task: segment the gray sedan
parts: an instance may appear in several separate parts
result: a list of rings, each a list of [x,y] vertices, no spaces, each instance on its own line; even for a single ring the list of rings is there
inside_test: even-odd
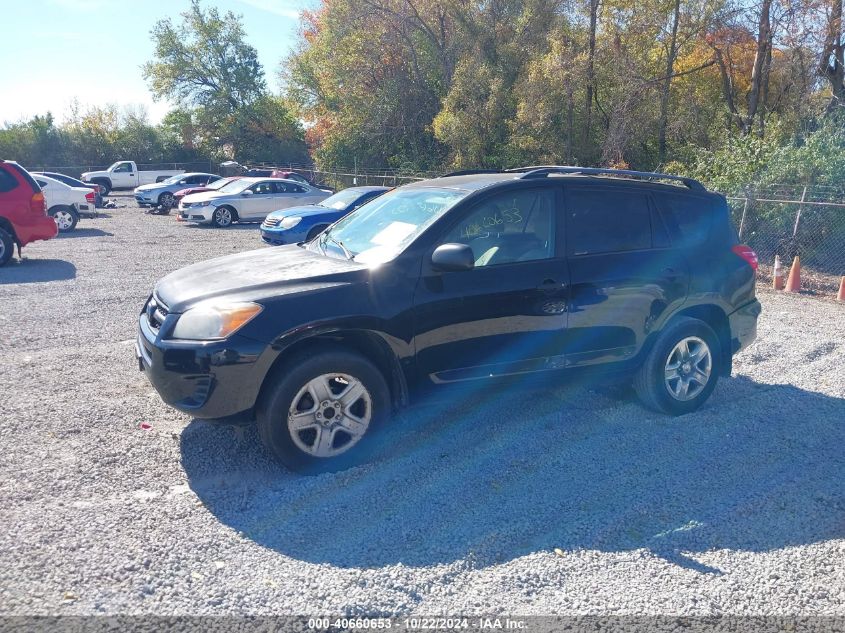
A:
[[[178,191],[187,188],[202,186],[220,178],[218,175],[197,172],[180,174],[167,179],[161,182],[139,186],[134,191],[134,195],[139,206],[155,206],[160,205],[168,208],[174,206],[175,200],[173,194]]]

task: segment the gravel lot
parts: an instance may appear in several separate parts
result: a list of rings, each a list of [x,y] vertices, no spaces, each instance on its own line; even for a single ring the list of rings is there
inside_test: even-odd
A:
[[[380,462],[342,473],[303,479],[270,462],[253,431],[207,425],[167,408],[137,370],[133,354],[136,315],[155,281],[170,270],[213,256],[260,246],[255,226],[219,230],[191,227],[126,206],[96,220],[82,220],[75,234],[25,248],[25,260],[0,269],[0,438],[0,614],[258,614],[281,613],[316,614],[828,614],[845,615],[845,306],[831,301],[766,293],[758,343],[737,358],[733,378],[723,380],[703,410],[678,420],[648,413],[626,394],[569,388],[543,394],[481,394],[447,409],[431,405],[406,414],[390,433],[395,449]]]

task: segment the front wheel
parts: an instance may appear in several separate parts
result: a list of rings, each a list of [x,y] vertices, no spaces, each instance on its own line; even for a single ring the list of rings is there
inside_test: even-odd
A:
[[[69,207],[62,206],[51,208],[48,213],[52,216],[57,225],[60,232],[69,232],[75,229],[79,219],[79,217],[76,211]]]
[[[658,336],[645,361],[635,376],[634,386],[641,401],[649,408],[672,415],[682,415],[694,411],[704,403],[713,391],[718,380],[721,350],[718,338],[710,326],[699,319],[684,317],[671,322]]]
[[[163,208],[168,210],[174,206],[175,199],[172,193],[168,192],[164,192],[159,196],[158,201],[158,205]]]
[[[230,226],[234,220],[234,214],[230,207],[217,207],[213,213],[212,222],[217,228],[225,228]]]
[[[366,359],[356,354],[339,351],[299,357],[272,375],[257,409],[258,430],[264,444],[281,462],[292,470],[308,472],[335,471],[352,466],[366,459],[371,438],[379,425],[390,414],[390,397],[386,381],[378,369]]]

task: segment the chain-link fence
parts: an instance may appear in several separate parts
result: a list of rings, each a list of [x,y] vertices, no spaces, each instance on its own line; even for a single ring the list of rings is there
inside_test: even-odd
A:
[[[180,170],[185,172],[220,173],[220,166],[213,161],[205,161],[166,163],[137,163],[137,167],[141,171]],[[82,173],[94,171],[106,171],[113,163],[101,165],[25,165],[26,169],[33,172],[56,172],[78,179]]]
[[[784,267],[789,268],[795,256],[800,256],[802,267],[802,283],[807,289],[822,292],[837,292],[841,277],[845,274],[845,191],[832,187],[801,187],[778,185],[748,191],[744,197],[729,197],[734,221],[742,241],[754,249],[760,259],[760,278],[766,282],[770,280],[775,256],[779,256]]]

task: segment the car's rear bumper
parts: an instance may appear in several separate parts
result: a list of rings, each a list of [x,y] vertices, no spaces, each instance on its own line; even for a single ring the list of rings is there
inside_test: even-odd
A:
[[[20,220],[16,219],[14,226],[15,232],[19,243],[21,247],[38,240],[48,240],[54,238],[58,233],[58,228],[54,219],[50,216],[33,214]]]
[[[729,315],[729,321],[731,337],[731,353],[735,354],[749,345],[756,339],[758,318],[762,311],[762,307],[758,300],[756,299],[738,309]]]
[[[224,341],[197,342],[168,340],[164,339],[150,327],[146,315],[142,313],[139,318],[138,336],[134,347],[138,364],[165,403],[196,418],[211,419],[243,417],[253,410],[264,378],[276,355],[265,344],[235,335]]]

